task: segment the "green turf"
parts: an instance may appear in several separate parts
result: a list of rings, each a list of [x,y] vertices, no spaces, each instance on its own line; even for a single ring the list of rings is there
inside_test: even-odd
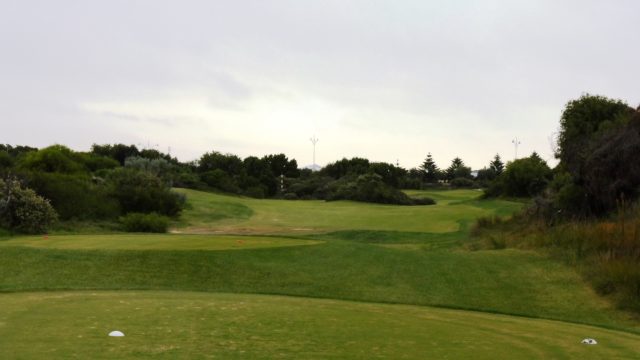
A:
[[[270,296],[176,292],[49,292],[49,293],[0,294],[0,359],[137,359],[142,358],[165,359],[185,358],[256,359],[288,358],[295,359],[331,358],[486,359],[549,359],[553,358],[610,359],[636,358],[640,336],[576,324],[461,311],[401,305],[391,305]],[[589,347],[579,342],[586,337],[598,339],[599,345]],[[116,329],[125,332],[124,338],[111,338],[106,335]]]
[[[176,234],[108,234],[106,235],[59,235],[15,237],[6,241],[0,242],[0,246],[22,246],[57,249],[74,249],[93,250],[97,249],[110,250],[238,250],[254,248],[264,248],[288,246],[311,245],[321,243],[316,241],[277,237],[253,236],[196,235]]]
[[[410,191],[410,196],[435,198],[439,204],[431,206],[395,206],[345,202],[260,200],[183,190],[188,195],[189,207],[176,227],[179,234],[162,235],[142,234],[77,235],[57,234],[48,237],[13,237],[0,241],[0,291],[11,292],[47,290],[172,290],[176,293],[141,292],[137,293],[120,292],[104,293],[110,304],[121,304],[118,296],[159,297],[158,303],[146,303],[150,309],[177,309],[194,300],[191,291],[280,295],[386,303],[423,305],[552,319],[588,324],[640,333],[640,322],[615,308],[591,290],[573,269],[537,253],[514,250],[468,252],[461,246],[467,239],[469,226],[475,217],[494,214],[505,215],[522,207],[522,203],[500,200],[478,200],[479,192],[472,190],[440,191]],[[404,331],[384,332],[388,320],[376,319],[384,325],[375,336],[383,346],[367,345],[352,353],[345,345],[365,343],[367,335],[352,328],[354,336],[332,334],[332,329],[310,305],[308,311],[293,311],[286,324],[261,318],[262,324],[248,323],[251,327],[282,332],[283,337],[270,338],[259,344],[230,338],[226,347],[217,342],[215,347],[199,336],[175,345],[134,343],[139,352],[126,348],[113,350],[116,356],[145,356],[155,351],[168,357],[179,357],[172,346],[191,352],[185,357],[206,357],[210,345],[224,357],[245,355],[235,352],[243,345],[248,359],[263,351],[279,351],[263,357],[289,356],[302,347],[310,351],[309,356],[370,358],[373,350],[380,351],[381,356],[393,358],[409,344],[424,352],[429,337],[439,344],[453,340],[453,333],[465,333],[462,328],[431,333],[401,317],[402,312],[391,316]],[[568,345],[530,346],[523,357],[589,357],[591,353],[574,352],[573,337]],[[504,339],[527,330],[525,321],[505,332],[499,316],[484,315],[487,320],[480,333]],[[219,311],[202,314],[209,327],[220,321],[238,331],[245,328],[224,317],[233,315]],[[60,316],[92,311],[80,304],[90,300],[85,299],[59,308]],[[349,304],[349,313],[361,312],[361,322],[376,318],[364,310],[383,305],[342,303]],[[255,296],[227,295],[255,309],[260,309]],[[13,323],[30,323],[28,312],[12,312]],[[296,323],[311,324],[316,321],[314,331],[305,333]],[[456,343],[459,350],[474,349],[471,340]],[[197,327],[184,333],[193,335],[195,330],[213,334],[217,329]],[[417,336],[406,345],[399,335],[408,333]],[[0,304],[0,323],[9,310]],[[625,352],[616,354],[603,352],[593,356],[624,356]],[[322,338],[316,343],[309,344],[311,333]],[[300,304],[315,304],[317,300],[299,299]],[[413,312],[438,310],[405,307]],[[505,346],[505,354],[521,349]],[[45,338],[32,343],[45,347]],[[45,298],[61,293],[32,295]],[[544,333],[545,342],[557,337]],[[524,347],[526,335],[516,342]],[[334,348],[336,353],[315,353]],[[286,331],[309,335],[296,337]],[[81,299],[87,293],[69,295]],[[18,345],[10,345],[6,351],[18,349]],[[445,357],[434,349],[433,357]],[[150,312],[145,315],[153,320],[155,314]],[[640,346],[635,338],[628,343]],[[446,350],[459,355],[447,345]]]
[[[438,197],[438,205],[424,206],[402,206],[384,205],[346,201],[327,202],[318,200],[304,201],[262,200],[216,194],[184,189],[177,189],[186,195],[190,206],[184,211],[183,218],[179,225],[181,231],[188,232],[257,233],[261,234],[272,233],[302,234],[344,230],[367,230],[442,233],[459,231],[461,222],[469,222],[480,216],[493,214],[497,211],[504,213],[510,213],[521,207],[519,203],[496,200],[482,201],[482,206],[478,206],[478,202],[462,202],[481,196],[480,192],[473,190],[459,190],[448,192],[420,192],[413,195]]]

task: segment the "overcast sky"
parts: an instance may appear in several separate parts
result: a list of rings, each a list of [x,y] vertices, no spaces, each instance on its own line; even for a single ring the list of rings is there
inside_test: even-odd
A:
[[[78,150],[88,150],[93,143],[133,143],[168,151],[182,160],[192,160],[211,150],[244,156],[284,153],[305,165],[312,163],[311,135],[317,135],[317,164],[355,156],[399,164],[407,168],[418,166],[429,151],[439,165],[445,168],[456,155],[476,169],[486,165],[496,152],[506,159],[514,158],[513,138],[520,138],[519,156],[537,151],[546,159],[552,159],[550,139],[558,129],[559,117],[565,103],[587,92],[625,100],[634,107],[640,102],[640,45],[640,1],[371,1],[309,1],[167,1],[151,0],[57,1],[0,0],[0,142],[42,147],[60,142]]]

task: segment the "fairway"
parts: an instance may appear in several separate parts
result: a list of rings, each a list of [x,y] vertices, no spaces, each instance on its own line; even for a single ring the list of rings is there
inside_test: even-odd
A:
[[[472,190],[436,191],[409,191],[413,197],[432,197],[439,202],[432,206],[394,206],[349,202],[259,200],[180,189],[188,195],[189,206],[170,234],[53,234],[46,236],[5,236],[0,243],[0,291],[9,292],[0,295],[0,358],[67,358],[437,358],[512,359],[549,358],[633,358],[640,347],[640,327],[637,320],[616,309],[587,286],[573,268],[535,252],[512,249],[496,251],[468,251],[463,248],[471,223],[478,215],[507,215],[524,205],[506,200],[478,200],[479,192]],[[592,348],[579,343],[584,337],[596,338],[600,343]],[[125,331],[126,338],[109,338],[105,335],[112,330]]]
[[[18,237],[0,242],[0,246],[21,246],[56,249],[67,249],[90,250],[100,249],[107,250],[238,250],[256,248],[266,248],[321,244],[321,241],[294,239],[289,238],[258,236],[232,236],[210,235],[162,234],[109,234],[107,235],[54,235],[45,237],[41,236],[35,236]]]
[[[277,358],[306,359],[319,358],[502,359],[540,359],[563,358],[598,359],[631,359],[636,357],[640,336],[583,325],[464,311],[402,305],[389,305],[273,296],[176,292],[68,292],[0,294],[0,359],[19,358],[40,359],[63,358],[103,359],[176,358],[264,359]],[[597,339],[599,344],[595,346],[582,345],[579,341],[588,337]],[[106,335],[114,329],[125,333],[125,338],[111,338]]]
[[[438,204],[427,206],[403,206],[385,205],[346,201],[329,202],[317,200],[295,201],[271,200],[262,200],[209,193],[179,188],[179,192],[186,194],[190,208],[184,211],[183,219],[178,225],[179,231],[186,232],[222,233],[299,234],[346,230],[400,231],[411,232],[446,233],[460,230],[461,226],[481,216],[498,213],[506,215],[520,208],[523,204],[500,200],[475,201],[482,193],[473,190],[435,191],[414,191],[409,194],[418,197],[429,196],[437,199]]]

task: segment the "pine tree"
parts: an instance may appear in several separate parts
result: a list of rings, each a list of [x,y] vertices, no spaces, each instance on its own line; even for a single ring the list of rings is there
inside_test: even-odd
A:
[[[493,170],[496,175],[496,176],[501,174],[504,170],[504,164],[501,160],[499,154],[496,154],[493,161],[490,162],[490,169]]]
[[[439,170],[432,157],[431,153],[428,153],[427,157],[423,163],[420,167],[423,173],[424,180],[429,183],[437,182],[438,178]]]

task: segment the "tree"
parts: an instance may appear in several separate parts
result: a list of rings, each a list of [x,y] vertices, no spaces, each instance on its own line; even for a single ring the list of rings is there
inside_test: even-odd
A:
[[[490,163],[490,167],[489,168],[493,171],[496,176],[499,176],[504,170],[504,164],[501,160],[500,154],[496,154],[494,158]]]
[[[502,188],[498,192],[505,196],[526,197],[530,197],[540,194],[546,187],[552,176],[552,172],[544,160],[535,152],[527,158],[521,158],[507,164],[505,171],[501,174],[496,182],[496,186]]]
[[[57,215],[49,201],[38,195],[31,189],[23,187],[17,180],[11,179],[5,181],[0,178],[0,226],[21,232],[28,233],[43,233],[47,231],[50,226],[54,224],[57,219]]]
[[[569,172],[580,185],[582,179],[585,160],[591,150],[590,144],[593,138],[599,136],[608,130],[625,124],[635,110],[622,101],[595,95],[586,94],[575,100],[569,101],[562,114],[560,123],[561,127],[558,140],[558,152],[555,156],[560,159],[561,166]]]
[[[439,173],[439,170],[435,162],[432,157],[431,153],[428,153],[427,157],[420,167],[423,172],[423,177],[425,182],[432,183],[437,182]]]
[[[465,166],[464,162],[458,157],[457,157],[452,160],[451,166],[447,169],[445,173],[447,180],[451,181],[456,178],[468,178],[468,179],[472,178],[471,173],[471,168]]]

